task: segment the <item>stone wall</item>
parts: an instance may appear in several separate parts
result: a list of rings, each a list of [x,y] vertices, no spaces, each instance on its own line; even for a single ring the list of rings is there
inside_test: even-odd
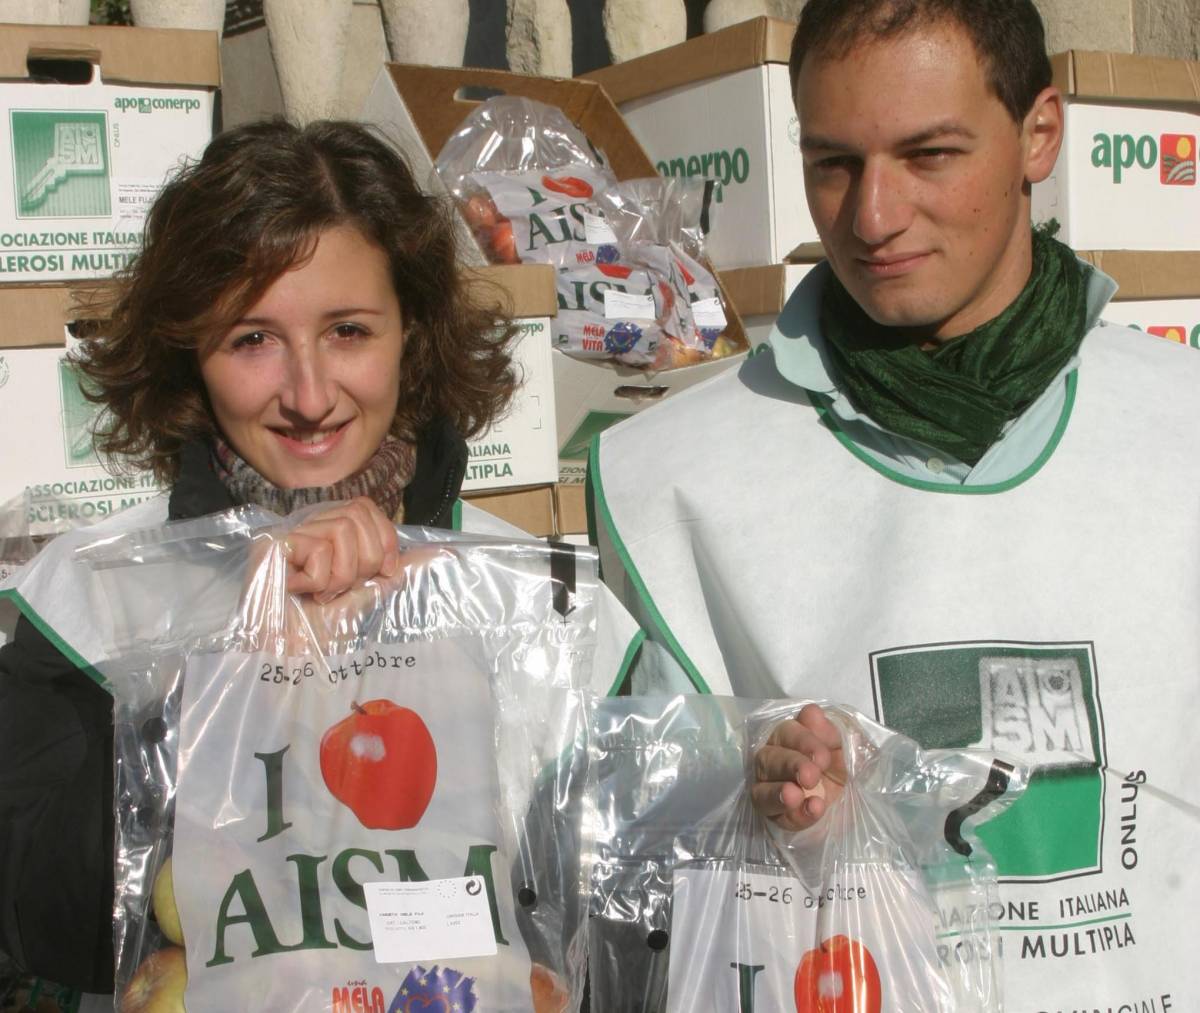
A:
[[[1122,52],[1200,60],[1200,0],[1035,0],[1046,21],[1049,50],[1082,49]],[[229,6],[239,17],[227,19],[227,34],[222,47],[224,123],[231,125],[282,112],[282,99],[265,31],[253,14],[254,0],[239,0]],[[387,51],[378,0],[355,0],[339,106],[340,115],[353,116],[361,104]],[[466,55],[470,66],[506,66],[503,8],[504,0],[472,0]],[[580,73],[604,64],[607,52],[602,16],[603,0],[568,0],[572,16],[574,72]],[[686,0],[688,33],[694,35],[701,30],[703,12],[709,0]],[[757,5],[747,0],[748,11]]]
[[[1047,25],[1048,45],[1052,53],[1066,49],[1083,49],[1124,52],[1193,60],[1200,60],[1200,0],[1035,0]]]

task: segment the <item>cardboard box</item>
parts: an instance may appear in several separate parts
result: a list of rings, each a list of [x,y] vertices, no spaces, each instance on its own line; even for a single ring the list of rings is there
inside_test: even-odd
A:
[[[520,334],[513,350],[514,363],[521,376],[521,384],[508,414],[478,437],[468,442],[469,461],[463,487],[466,492],[551,483],[557,479],[557,440],[555,424],[555,399],[550,320],[558,310],[553,269],[548,265],[475,268],[476,275],[492,280],[506,291]]]
[[[364,106],[361,118],[376,125],[405,153],[418,179],[427,180],[433,189],[445,191],[433,171],[436,155],[477,102],[463,96],[469,93],[512,93],[557,106],[584,132],[619,179],[652,177],[656,170],[602,88],[595,82],[534,77],[493,70],[415,66],[390,64],[384,67]],[[654,374],[609,362],[575,359],[553,348],[551,356],[554,379],[555,425],[561,458],[586,454],[586,438],[608,425],[726,369],[735,367],[745,355],[737,355],[695,366]],[[460,220],[460,235],[465,253],[476,264],[486,260],[465,223]],[[727,305],[728,335],[738,344],[745,339],[737,314]],[[534,265],[521,265],[510,270],[529,271]]]
[[[186,158],[198,158],[212,135],[215,94],[221,80],[216,33],[111,27],[5,25],[0,35],[0,100],[4,118],[0,136],[0,282],[56,281],[109,276],[126,262],[139,245],[146,212],[166,177]],[[47,68],[77,70],[85,83],[69,84],[47,81],[41,76]]]
[[[1132,250],[1187,250],[1200,243],[1200,188],[1196,184],[1197,142],[1200,137],[1200,63],[1132,55],[1072,51],[1054,56],[1055,83],[1066,97],[1066,130],[1063,146],[1051,177],[1033,188],[1033,221],[1057,220],[1061,227],[1057,237],[1077,249]]]
[[[811,260],[801,263],[786,263],[721,271],[722,281],[726,291],[737,309],[752,348],[766,341],[779,314],[801,279],[816,266],[817,260]]]
[[[556,534],[555,521],[555,491],[552,485],[535,488],[473,494],[464,497],[476,506],[536,537],[552,537]]]
[[[585,78],[599,82],[616,102],[631,129],[663,175],[707,176],[722,181],[719,202],[714,204],[712,230],[708,238],[708,254],[718,269],[779,263],[796,244],[817,238],[805,198],[798,124],[787,67],[795,26],[792,22],[760,17],[627,62],[588,73]]]
[[[581,484],[561,484],[555,487],[556,522],[558,536],[581,535],[586,537],[588,533],[585,486]]]
[[[587,544],[587,522],[584,485],[580,484],[556,485],[465,496],[473,504],[537,537],[569,540],[577,544]]]
[[[82,396],[76,372],[65,362],[65,354],[76,343],[67,330],[72,296],[66,287],[0,287],[0,320],[6,321],[0,332],[0,429],[4,434],[3,466],[0,470],[0,502],[9,501],[31,487],[30,530],[34,535],[51,533],[97,520],[157,493],[157,487],[149,474],[122,476],[109,474],[92,447],[91,428],[98,409]]]
[[[1078,253],[1080,257],[1094,264],[1116,280],[1120,288],[1104,312],[1103,319],[1135,328],[1200,350],[1200,251],[1167,252],[1087,251]]]

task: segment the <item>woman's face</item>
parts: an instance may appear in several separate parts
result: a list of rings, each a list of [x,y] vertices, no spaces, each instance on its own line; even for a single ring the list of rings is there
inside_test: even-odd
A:
[[[397,408],[404,332],[401,308],[393,286],[387,254],[352,226],[337,226],[320,233],[311,258],[287,270],[200,361],[201,372],[220,432],[233,449],[271,483],[281,488],[323,487],[355,474],[368,462],[389,430]]]

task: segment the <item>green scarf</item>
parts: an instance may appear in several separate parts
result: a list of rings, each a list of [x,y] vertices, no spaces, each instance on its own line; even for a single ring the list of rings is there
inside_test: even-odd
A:
[[[839,382],[856,408],[893,433],[921,442],[971,465],[976,464],[1001,433],[1003,427],[1036,399],[1076,352],[1085,333],[1087,312],[1087,273],[1068,247],[1034,232],[1032,273],[1022,292],[999,316],[969,333],[952,339],[929,353],[868,317],[833,274],[824,288],[820,322]]]

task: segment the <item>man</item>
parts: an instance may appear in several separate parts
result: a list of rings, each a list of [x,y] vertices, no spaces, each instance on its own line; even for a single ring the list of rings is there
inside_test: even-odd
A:
[[[606,576],[649,630],[634,692],[688,691],[844,702],[930,747],[977,746],[1009,754],[1035,770],[1025,795],[979,833],[998,863],[1002,902],[993,906],[1011,1010],[1200,1008],[1200,982],[1184,943],[1200,935],[1200,880],[1192,861],[1199,796],[1188,777],[1200,754],[1186,723],[1200,702],[1200,526],[1197,522],[1200,462],[1193,420],[1200,356],[1099,320],[1115,284],[1030,228],[1030,187],[1052,172],[1063,135],[1063,106],[1046,60],[1041,22],[1031,0],[811,0],[800,19],[791,60],[809,205],[829,260],[808,275],[785,306],[765,350],[740,368],[605,433],[592,448],[591,492]],[[803,828],[821,815],[839,739],[818,708],[807,708],[759,753],[755,805],[786,829]],[[939,912],[944,962],[987,959],[957,947],[953,912]]]

